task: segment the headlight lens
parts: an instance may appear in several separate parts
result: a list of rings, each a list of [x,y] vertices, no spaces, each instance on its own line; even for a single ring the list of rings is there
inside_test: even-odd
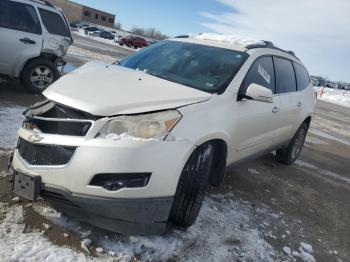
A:
[[[171,130],[181,118],[181,114],[175,110],[170,110],[157,113],[143,114],[142,115],[124,116],[117,117],[109,121],[100,131],[97,136],[99,138],[104,138],[117,140],[125,138],[153,139],[161,140],[165,138]]]

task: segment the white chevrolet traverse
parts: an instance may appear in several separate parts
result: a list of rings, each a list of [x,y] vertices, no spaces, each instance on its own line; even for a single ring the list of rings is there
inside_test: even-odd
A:
[[[92,62],[66,75],[50,86],[44,93],[47,100],[31,107],[25,112],[26,120],[18,132],[19,138],[12,162],[14,177],[14,192],[23,197],[34,200],[39,195],[47,199],[59,210],[100,227],[126,234],[151,234],[163,232],[169,224],[185,227],[192,225],[196,221],[208,183],[217,187],[223,182],[226,166],[259,156],[275,150],[277,160],[288,165],[294,162],[302,150],[316,101],[315,93],[305,66],[293,53],[277,48],[270,42],[263,41],[249,44],[217,40],[200,36],[185,36],[159,42],[112,65]]]

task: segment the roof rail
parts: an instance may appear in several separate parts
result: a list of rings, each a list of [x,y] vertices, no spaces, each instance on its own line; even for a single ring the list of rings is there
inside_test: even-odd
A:
[[[30,1],[35,2],[46,5],[50,7],[55,8],[54,5],[51,4],[51,3],[46,0],[32,0]]]
[[[274,49],[287,53],[291,55],[297,59],[300,60],[298,57],[296,57],[295,53],[292,51],[282,49],[276,46],[270,41],[261,40],[263,41],[256,43],[248,45],[246,47],[247,50],[258,48],[269,48]]]
[[[189,35],[178,35],[180,36],[176,36],[173,38],[189,38]]]

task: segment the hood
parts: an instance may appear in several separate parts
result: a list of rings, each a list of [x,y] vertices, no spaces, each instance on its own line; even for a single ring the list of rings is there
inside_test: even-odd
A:
[[[58,103],[98,116],[109,116],[121,114],[130,114],[169,109],[200,102],[210,99],[212,94],[178,84],[138,71],[115,65],[111,65],[95,62],[91,62],[64,76],[50,86],[44,93],[47,98]]]

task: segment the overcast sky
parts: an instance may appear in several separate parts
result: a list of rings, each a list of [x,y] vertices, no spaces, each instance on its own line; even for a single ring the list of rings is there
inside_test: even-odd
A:
[[[154,27],[169,35],[176,35],[185,33],[208,32],[214,32],[226,34],[232,34],[259,40],[270,40],[283,49],[293,50],[308,68],[311,74],[327,76],[332,80],[341,80],[350,82],[350,0],[295,0],[291,1],[277,0],[184,0],[170,1],[152,0],[132,2],[124,0],[109,1],[87,0],[75,0],[78,2],[108,11],[115,14],[122,24],[128,29],[134,25],[149,27]]]

